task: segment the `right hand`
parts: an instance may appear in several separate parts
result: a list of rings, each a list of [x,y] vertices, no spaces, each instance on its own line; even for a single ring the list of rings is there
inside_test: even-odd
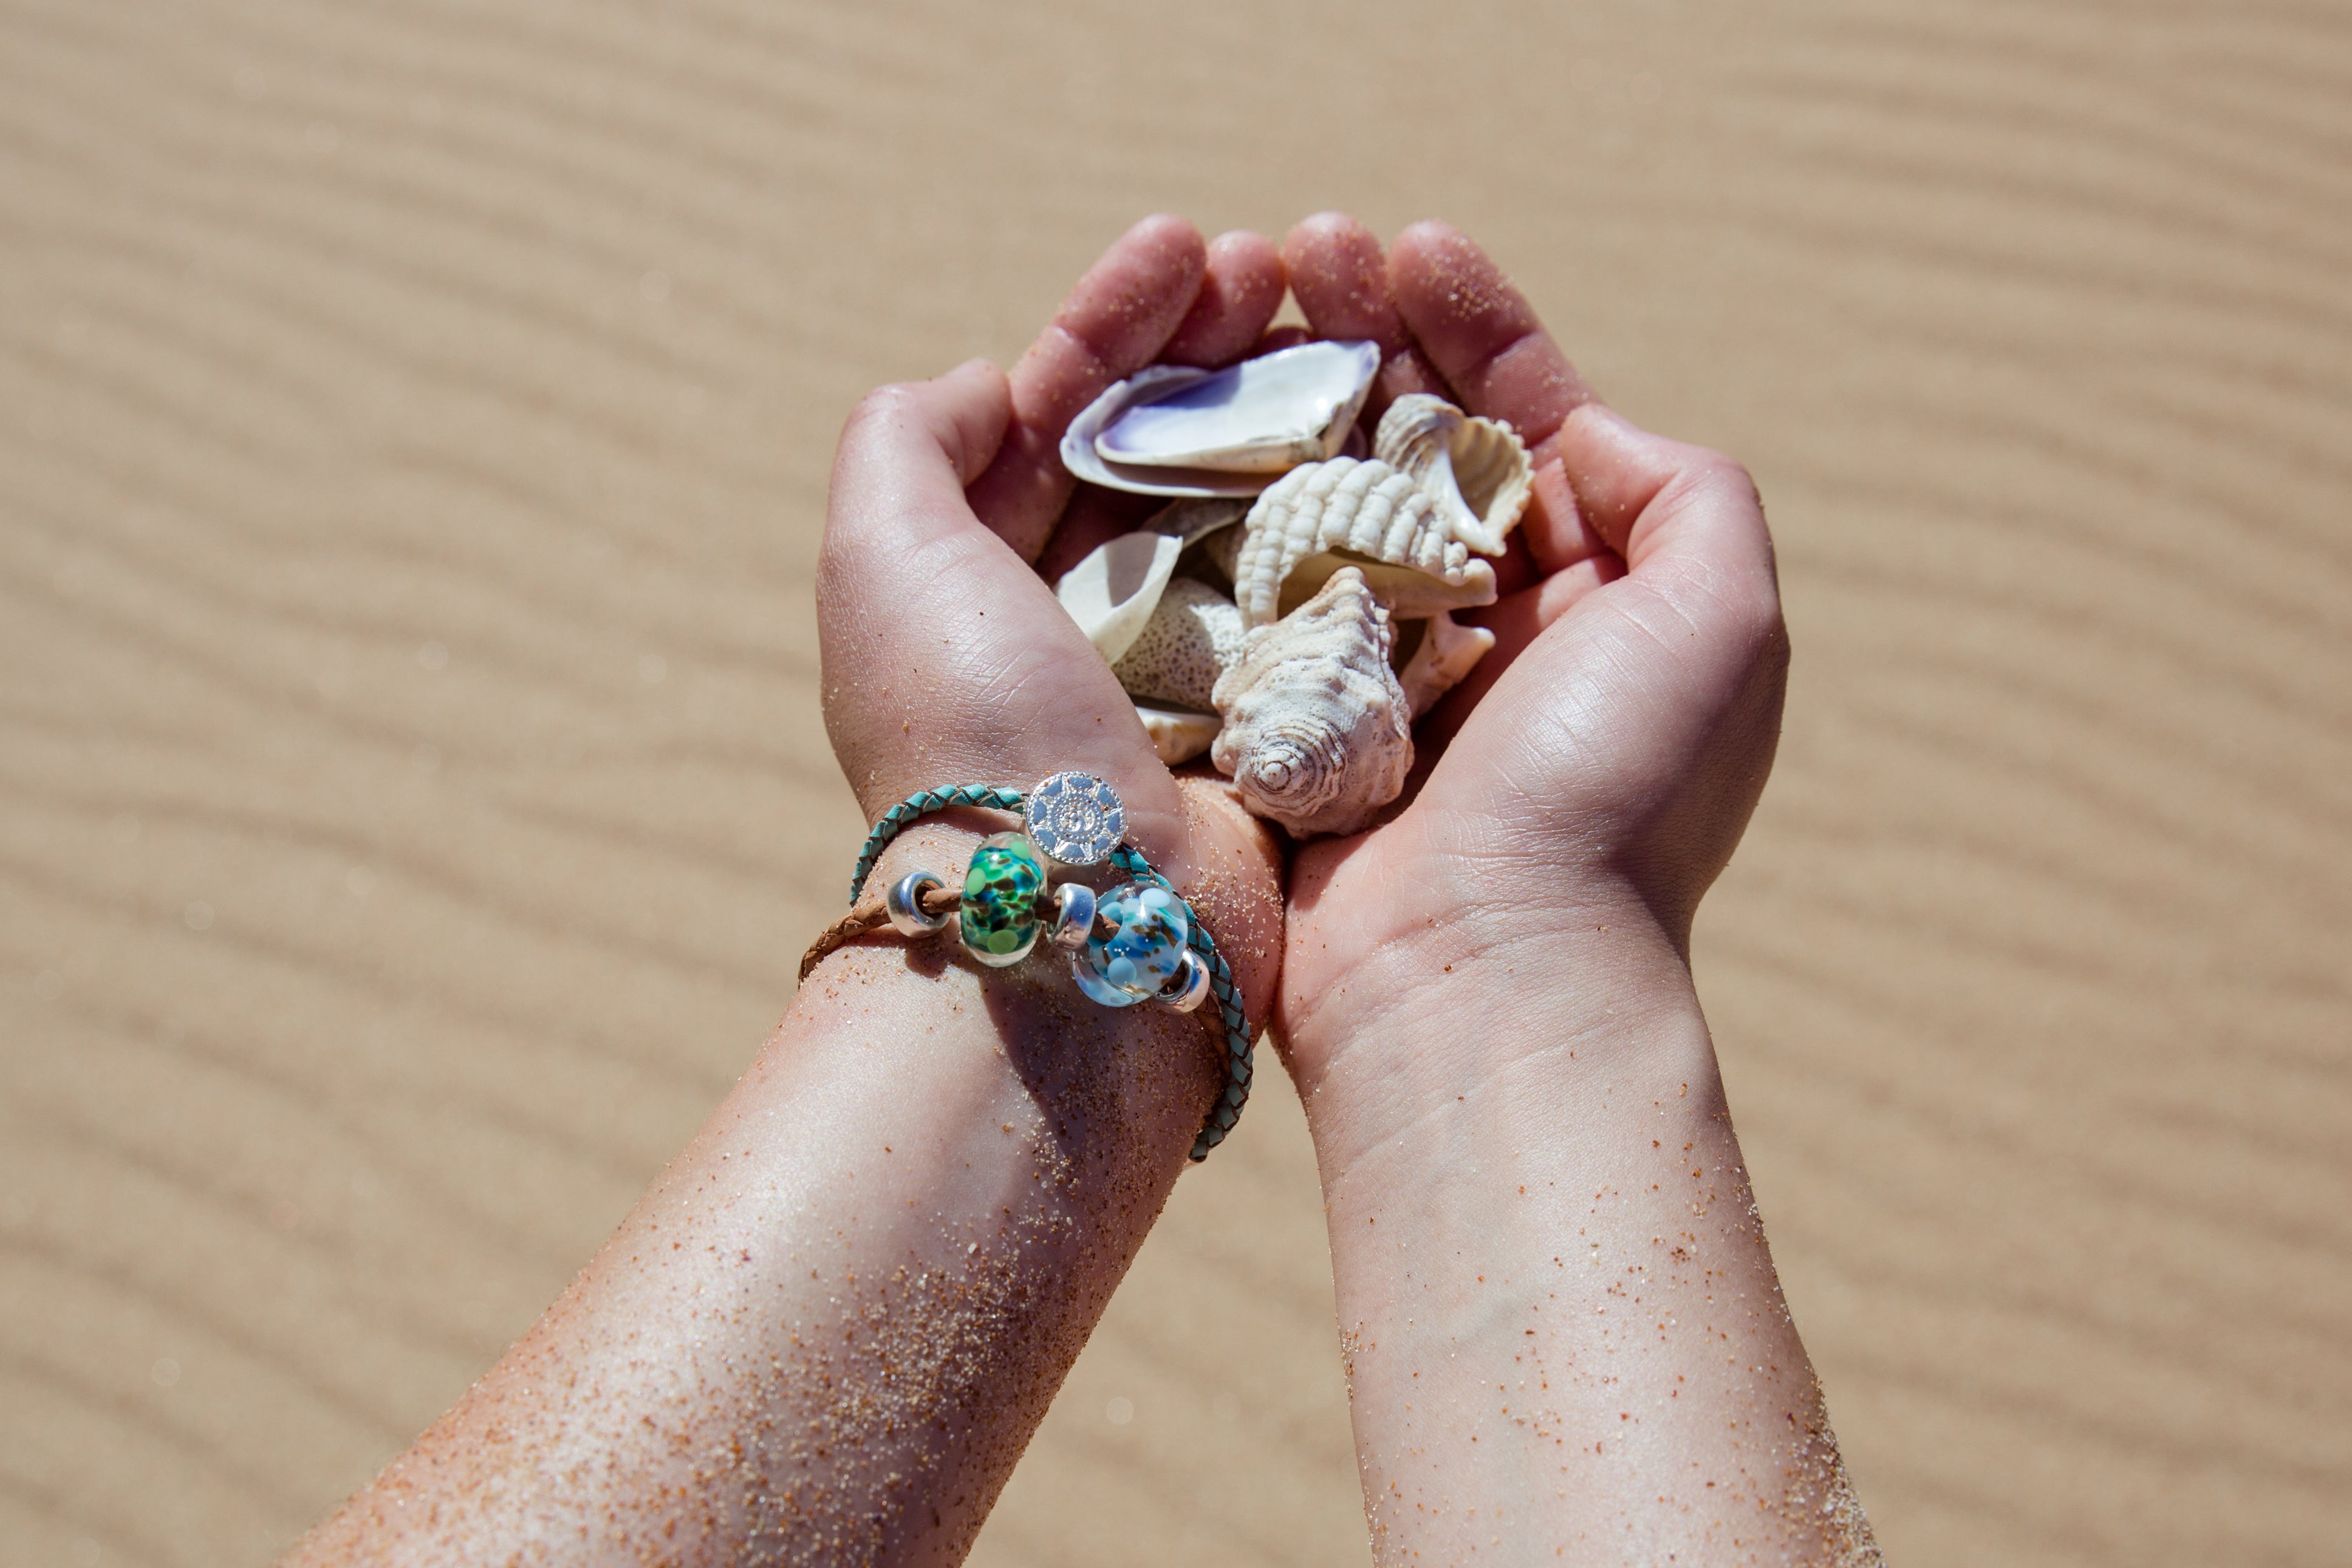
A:
[[[1326,214],[1296,228],[1284,247],[1292,286],[1318,337],[1376,339],[1386,355],[1371,413],[1402,392],[1429,391],[1517,427],[1538,462],[1536,496],[1505,562],[1500,602],[1461,618],[1492,628],[1498,644],[1421,728],[1426,779],[1405,810],[1365,835],[1307,844],[1295,857],[1278,1025],[1302,1091],[1311,1095],[1364,1022],[1408,1008],[1442,1025],[1448,996],[1467,986],[1539,988],[1638,935],[1654,958],[1682,964],[1695,907],[1736,846],[1768,775],[1777,740],[1788,655],[1769,538],[1750,477],[1728,457],[1642,432],[1596,400],[1507,278],[1469,238],[1442,223],[1416,224],[1388,252],[1354,219]],[[1434,1061],[1414,1067],[1451,1101],[1475,1048],[1433,1030]]]

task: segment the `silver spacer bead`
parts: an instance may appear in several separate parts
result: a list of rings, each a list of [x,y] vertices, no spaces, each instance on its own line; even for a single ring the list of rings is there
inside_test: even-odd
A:
[[[956,916],[953,908],[934,915],[922,910],[919,900],[924,892],[945,885],[942,877],[929,871],[915,871],[891,883],[885,899],[888,922],[897,932],[910,938],[931,935],[944,928]]]
[[[1054,896],[1054,910],[1050,939],[1056,946],[1075,951],[1085,946],[1096,918],[1097,896],[1093,889],[1079,883],[1063,883],[1056,887]]]
[[[1180,1011],[1190,1012],[1195,1010],[1211,994],[1213,978],[1210,969],[1196,953],[1188,948],[1182,955],[1179,971],[1159,994],[1157,999]]]

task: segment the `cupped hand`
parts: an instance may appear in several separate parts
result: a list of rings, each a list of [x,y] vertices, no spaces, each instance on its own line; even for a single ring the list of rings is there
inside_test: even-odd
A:
[[[1696,904],[1735,847],[1759,794],[1777,741],[1787,658],[1769,536],[1747,472],[1721,455],[1642,432],[1598,401],[1507,277],[1472,240],[1443,223],[1415,225],[1387,251],[1354,219],[1327,214],[1298,225],[1283,248],[1290,284],[1318,337],[1375,339],[1385,352],[1368,419],[1404,392],[1429,391],[1517,427],[1537,460],[1535,496],[1500,570],[1499,602],[1459,617],[1493,629],[1497,646],[1419,728],[1421,785],[1405,810],[1365,835],[1308,844],[1296,855],[1277,1024],[1304,1091],[1310,1092],[1354,1031],[1380,1012],[1425,1006],[1439,1021],[1449,987],[1507,985],[1537,992],[1590,958],[1595,933],[1643,933],[1679,959]]]
[[[1264,237],[1234,233],[1207,245],[1189,223],[1162,215],[1136,224],[1086,274],[1010,374],[978,360],[931,381],[883,387],[866,397],[849,419],[837,451],[816,587],[825,722],[835,754],[869,821],[916,791],[966,783],[1026,787],[1055,770],[1080,769],[1110,780],[1127,804],[1130,837],[1179,887],[1213,905],[1213,926],[1257,1019],[1265,1015],[1278,950],[1278,891],[1262,834],[1216,790],[1183,787],[1160,761],[1126,694],[1034,565],[1068,514],[1070,533],[1100,527],[1100,497],[1074,498],[1057,448],[1067,422],[1112,382],[1163,357],[1214,365],[1240,357],[1261,334],[1284,293],[1280,259]]]

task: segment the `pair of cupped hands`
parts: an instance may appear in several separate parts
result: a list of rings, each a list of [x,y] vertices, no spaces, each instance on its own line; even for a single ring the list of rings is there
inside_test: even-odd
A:
[[[1298,225],[1280,246],[1244,231],[1207,241],[1185,220],[1160,215],[1138,223],[1087,271],[1011,372],[976,360],[933,380],[881,388],[861,402],[840,439],[818,581],[826,721],[835,749],[870,821],[914,791],[961,783],[1021,784],[1071,768],[1111,779],[1127,802],[1130,838],[1208,914],[1257,1024],[1271,1020],[1302,1092],[1311,1096],[1360,1023],[1416,1007],[1442,1017],[1452,987],[1482,983],[1480,958],[1510,953],[1513,985],[1542,987],[1601,928],[1681,961],[1696,905],[1735,847],[1768,773],[1778,733],[1787,655],[1769,539],[1753,484],[1724,455],[1643,432],[1598,400],[1509,280],[1470,238],[1442,222],[1413,225],[1387,247],[1353,218],[1327,213]],[[1208,770],[1163,767],[1120,685],[1055,596],[1054,579],[1105,538],[1140,520],[1133,500],[1073,484],[1057,455],[1066,424],[1111,383],[1157,361],[1217,367],[1305,338],[1375,340],[1382,355],[1366,420],[1403,392],[1430,392],[1516,427],[1537,462],[1533,499],[1498,568],[1498,602],[1459,617],[1495,632],[1495,649],[1416,728],[1417,765],[1407,803],[1368,833],[1289,847],[1240,810]],[[1269,329],[1287,288],[1308,328]]]

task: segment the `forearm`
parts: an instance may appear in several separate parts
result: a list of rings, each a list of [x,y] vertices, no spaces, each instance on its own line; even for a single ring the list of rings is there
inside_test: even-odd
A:
[[[960,1558],[1167,1195],[1219,1080],[1218,1053],[1197,1019],[1147,1007],[1110,1011],[1086,1001],[1050,957],[982,973],[945,940],[915,945],[883,937],[827,958],[743,1080],[562,1299],[411,1451],[297,1550],[298,1561],[506,1562],[513,1555],[618,1561],[951,1562]],[[886,869],[960,867],[974,835],[930,826],[910,832]]]
[[[1476,1551],[1533,1560],[1564,1547],[1580,1561],[1846,1561],[1872,1550],[1845,1486],[1810,1363],[1785,1309],[1726,1109],[1710,1042],[1680,956],[1635,907],[1602,903],[1577,931],[1485,946],[1435,932],[1374,961],[1412,967],[1418,986],[1361,980],[1349,988],[1404,999],[1381,1011],[1360,1011],[1306,1099],[1323,1168],[1361,1469],[1379,1561],[1460,1560]]]

